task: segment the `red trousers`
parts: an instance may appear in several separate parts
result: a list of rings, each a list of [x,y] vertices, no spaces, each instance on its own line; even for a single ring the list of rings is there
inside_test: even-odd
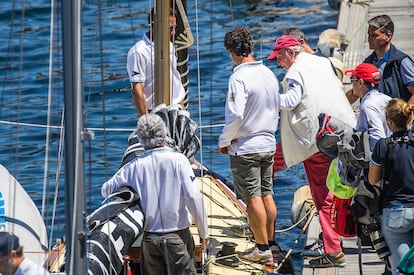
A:
[[[303,161],[305,171],[310,188],[311,194],[319,216],[323,234],[322,235],[325,253],[336,253],[342,251],[340,244],[340,237],[333,229],[330,222],[330,211],[333,200],[333,194],[327,189],[326,180],[330,164],[332,159],[317,151],[314,155]],[[277,143],[276,150],[274,157],[274,162],[273,171],[276,172],[287,167],[284,162],[280,143]]]

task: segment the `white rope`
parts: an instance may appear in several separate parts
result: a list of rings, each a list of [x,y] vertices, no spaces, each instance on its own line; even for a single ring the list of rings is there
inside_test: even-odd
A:
[[[200,82],[201,84],[200,69],[200,60],[199,31],[198,4],[198,0],[195,0],[195,30],[196,36],[195,40],[196,48],[196,52],[197,74],[197,85],[198,107],[198,116],[199,120],[198,124],[200,129],[203,129],[202,121],[201,102],[201,87]],[[200,146],[200,163],[203,164],[203,148],[204,147]],[[203,133],[201,130],[199,136],[200,142],[200,144],[203,144]]]
[[[198,0],[195,0],[195,28],[196,36],[195,40],[196,44],[196,53],[197,75],[197,79],[198,113],[198,118],[199,120],[198,125],[200,130],[199,135],[200,144],[203,145],[203,133],[202,129],[204,128],[202,124],[201,91],[200,61],[199,28]],[[202,270],[202,274],[207,274],[208,267],[206,261],[208,257],[202,257],[201,261]],[[200,146],[199,152],[201,165],[203,166],[203,146]],[[204,190],[204,183],[201,186],[201,192],[206,193]],[[207,253],[206,247],[202,250],[202,254]],[[210,213],[212,212],[211,208],[212,206],[211,204],[209,210],[205,210]],[[210,195],[211,197],[212,188],[210,188]]]
[[[57,169],[55,179],[55,192],[52,210],[51,228],[51,232],[49,240],[49,247],[52,247],[53,236],[55,220],[56,215],[57,203],[59,191],[59,179],[63,161],[63,156],[62,158],[63,153],[64,139],[65,139],[64,128],[62,127],[60,130],[60,137],[59,141],[58,158]],[[63,109],[62,116],[62,120],[61,124],[63,125],[65,113]]]
[[[52,96],[53,74],[53,67],[54,61],[53,56],[54,52],[54,48],[53,44],[55,40],[54,35],[54,26],[55,14],[54,10],[55,6],[54,0],[51,0],[51,12],[50,27],[49,64],[49,70],[48,77],[49,75],[48,89],[48,93],[47,116],[47,125],[51,125],[51,114]],[[45,215],[46,191],[48,178],[47,176],[49,168],[49,155],[50,133],[51,128],[47,127],[46,129],[45,156],[44,163],[43,190],[41,211],[41,215],[44,221],[45,219]]]
[[[61,129],[63,129],[63,124],[59,126],[49,125],[39,124],[29,123],[25,123],[9,121],[0,120],[0,124],[16,125],[21,126],[33,127],[42,128]],[[87,130],[96,131],[103,131],[122,132],[131,132],[137,129],[135,128],[105,128],[91,127],[87,127],[89,128],[84,128],[86,132]]]

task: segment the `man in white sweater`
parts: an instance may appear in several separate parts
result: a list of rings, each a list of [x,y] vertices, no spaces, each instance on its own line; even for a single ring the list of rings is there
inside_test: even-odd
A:
[[[275,149],[275,133],[277,128],[279,112],[279,83],[273,72],[260,61],[256,61],[253,57],[253,42],[249,31],[243,27],[237,27],[226,34],[224,44],[236,66],[229,80],[225,112],[225,125],[219,139],[219,153],[230,155],[230,163],[237,197],[246,202],[249,221],[256,243],[256,247],[238,255],[245,259],[266,264],[273,265],[273,257],[269,245],[274,244],[274,233],[276,214],[276,207],[273,198],[273,183],[272,176],[273,156]]]

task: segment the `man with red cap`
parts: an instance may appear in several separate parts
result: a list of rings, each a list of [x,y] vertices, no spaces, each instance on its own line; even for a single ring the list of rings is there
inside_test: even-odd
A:
[[[324,155],[318,150],[315,137],[319,126],[318,117],[320,113],[326,113],[341,120],[352,127],[356,126],[356,117],[344,93],[342,84],[333,71],[329,59],[305,53],[299,42],[294,36],[283,35],[275,41],[273,51],[269,56],[268,60],[277,60],[278,65],[284,68],[287,72],[282,82],[283,92],[280,96],[280,107],[281,113],[280,122],[281,144],[285,163],[287,168],[303,161],[313,200],[318,212],[323,233],[322,237],[324,245],[325,254],[309,262],[310,267],[325,267],[344,266],[346,262],[340,244],[340,237],[332,228],[330,222],[330,211],[333,199],[333,195],[329,191],[326,185],[326,179],[332,159]]]
[[[391,133],[386,124],[385,112],[384,111],[386,106],[391,98],[389,96],[379,92],[377,88],[381,78],[378,68],[372,64],[366,63],[361,63],[354,69],[345,71],[345,75],[351,76],[351,81],[353,89],[353,95],[354,95],[361,99],[359,107],[359,116],[356,128],[357,131],[367,131],[369,136],[370,149],[372,152],[376,143],[380,138],[385,138],[391,135]]]

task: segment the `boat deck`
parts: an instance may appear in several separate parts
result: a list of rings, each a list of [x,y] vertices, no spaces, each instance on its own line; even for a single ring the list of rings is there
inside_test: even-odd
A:
[[[386,14],[390,16],[394,23],[395,29],[394,36],[392,40],[396,47],[413,57],[414,55],[414,23],[414,0],[380,0],[370,1],[354,0],[350,5],[347,0],[342,2],[338,22],[338,30],[346,36],[349,41],[349,44],[343,58],[344,70],[353,68],[360,63],[373,51],[369,49],[367,39],[367,20],[377,15]],[[302,275],[315,274],[313,275],[321,274],[325,275],[336,274],[362,274],[367,275],[372,274],[374,275],[383,274],[385,266],[384,262],[380,260],[375,251],[367,247],[363,247],[362,252],[362,273],[360,272],[358,256],[357,238],[343,238],[343,244],[347,265],[342,268],[323,268],[315,269],[309,267],[307,259],[304,259],[302,271]],[[320,227],[318,218],[315,216],[312,221],[308,230],[306,244],[310,244],[315,242],[319,235]]]
[[[247,215],[244,204],[236,199],[235,195],[224,184],[213,177],[206,175],[197,179],[203,198],[208,219],[210,237],[208,248],[208,255],[202,260],[203,256],[196,251],[196,261],[200,266],[204,266],[203,274],[265,274],[268,270],[262,265],[240,260],[235,254],[239,251],[244,251],[254,246],[255,244],[249,235],[242,236],[234,231],[234,228],[239,228],[247,223]],[[235,245],[234,253],[224,255],[220,255],[223,249],[222,244],[227,242]],[[219,261],[227,258],[239,261],[237,266],[230,266]],[[197,230],[194,224],[191,229],[197,247],[199,243],[199,239]]]

